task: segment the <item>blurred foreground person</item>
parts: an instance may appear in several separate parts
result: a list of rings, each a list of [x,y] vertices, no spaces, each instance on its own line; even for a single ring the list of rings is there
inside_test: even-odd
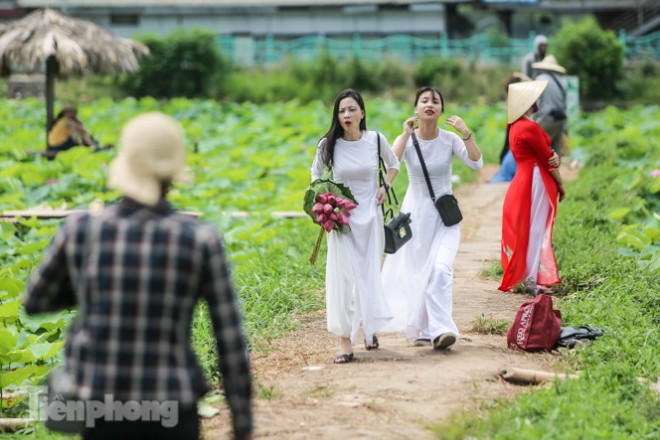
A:
[[[29,314],[52,311],[77,306],[78,314],[68,333],[66,343],[66,369],[72,378],[78,399],[87,405],[91,402],[105,403],[105,412],[90,423],[91,414],[85,413],[87,427],[82,435],[84,439],[197,439],[201,435],[196,403],[209,389],[191,345],[191,328],[194,306],[201,298],[207,301],[218,346],[220,368],[227,402],[231,410],[235,439],[252,438],[251,377],[240,313],[229,276],[222,240],[213,228],[174,211],[165,198],[173,180],[184,178],[185,150],[181,128],[175,120],[161,113],[147,113],[134,118],[124,128],[121,138],[121,148],[110,168],[108,185],[125,195],[120,203],[98,212],[69,216],[28,284],[24,305]],[[128,405],[133,405],[133,417],[125,417]]]

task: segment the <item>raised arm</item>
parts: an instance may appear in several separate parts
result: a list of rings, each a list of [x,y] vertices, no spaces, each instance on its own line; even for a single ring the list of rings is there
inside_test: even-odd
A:
[[[416,117],[410,117],[404,121],[402,125],[403,129],[401,134],[395,140],[392,150],[396,156],[400,162],[405,151],[406,145],[408,141],[414,130],[414,125],[418,118]]]
[[[473,162],[477,162],[483,157],[472,133],[465,122],[458,115],[453,115],[445,122],[449,125],[456,129],[460,134],[467,151],[468,158]]]

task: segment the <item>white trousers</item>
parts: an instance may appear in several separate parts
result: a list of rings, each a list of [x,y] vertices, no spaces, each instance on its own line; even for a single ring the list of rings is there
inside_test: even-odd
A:
[[[550,209],[550,203],[546,189],[539,168],[535,165],[533,173],[532,192],[531,196],[532,200],[530,214],[530,224],[529,239],[526,260],[526,270],[522,280],[528,280],[532,288],[538,291],[539,287],[536,283],[541,260],[541,253],[544,235],[546,231]]]
[[[458,329],[452,318],[453,298],[453,267],[460,240],[460,227],[456,225],[451,227],[445,227],[441,241],[441,245],[435,257],[429,283],[424,292],[423,300],[419,304],[420,310],[418,310],[419,337],[434,339],[443,333],[452,332],[458,336]]]

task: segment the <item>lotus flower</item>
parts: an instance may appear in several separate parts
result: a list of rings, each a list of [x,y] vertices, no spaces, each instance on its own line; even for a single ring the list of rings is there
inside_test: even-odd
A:
[[[316,222],[329,232],[334,229],[341,230],[341,226],[347,226],[350,215],[349,211],[355,208],[356,204],[350,200],[337,197],[330,192],[321,194],[316,197],[316,202],[310,211],[316,216]]]
[[[321,226],[318,237],[310,258],[310,263],[314,264],[318,255],[321,245],[325,233],[334,230],[340,233],[350,231],[349,219],[351,210],[356,208],[357,204],[352,193],[348,187],[341,183],[337,183],[330,180],[318,179],[311,183],[305,194],[303,206],[306,213],[308,213],[315,223]]]
[[[328,232],[330,232],[335,226],[335,221],[329,219],[322,223],[323,228]]]

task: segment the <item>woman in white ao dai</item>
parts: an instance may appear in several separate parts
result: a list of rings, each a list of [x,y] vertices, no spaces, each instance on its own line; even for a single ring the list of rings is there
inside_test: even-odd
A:
[[[439,197],[452,192],[451,177],[452,160],[455,155],[469,167],[476,170],[483,166],[481,153],[468,127],[460,117],[454,115],[447,120],[447,124],[459,131],[461,135],[438,128],[438,122],[444,110],[442,95],[435,89],[426,86],[418,91],[415,102],[416,117],[408,118],[403,124],[403,132],[395,141],[393,148],[396,155],[405,161],[409,177],[409,185],[400,210],[411,213],[412,239],[396,253],[386,257],[382,272],[382,281],[394,318],[383,331],[405,332],[407,339],[415,341],[415,346],[431,345],[436,349],[448,349],[456,343],[459,335],[458,329],[452,318],[452,293],[453,267],[460,239],[460,225],[444,226],[431,198],[418,156],[411,137],[415,123],[419,124],[416,134],[435,195]]]
[[[358,206],[352,210],[349,220],[350,232],[342,233],[333,230],[328,235],[326,277],[326,306],[328,330],[340,337],[340,354],[335,357],[334,363],[348,363],[354,359],[353,346],[357,341],[360,325],[363,330],[366,350],[379,348],[375,333],[385,326],[392,316],[382,290],[380,273],[384,244],[383,217],[378,205],[382,204],[386,196],[384,187],[378,187],[378,136],[380,136],[381,154],[388,170],[385,185],[390,186],[398,172],[399,162],[383,135],[366,130],[366,116],[362,97],[352,89],[340,93],[335,102],[331,128],[320,141],[312,168],[312,181],[321,177],[326,166],[330,166],[333,181],[347,185],[357,200]]]

